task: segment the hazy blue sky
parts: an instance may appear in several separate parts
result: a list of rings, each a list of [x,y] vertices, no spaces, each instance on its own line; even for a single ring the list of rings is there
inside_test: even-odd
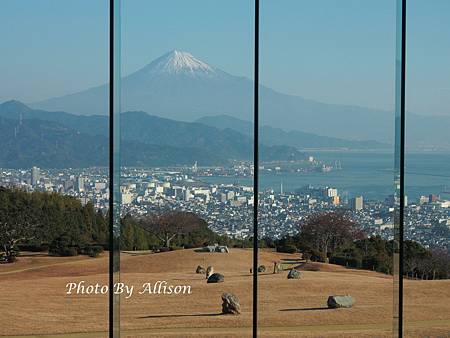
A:
[[[261,0],[261,82],[277,90],[324,102],[352,104],[388,109],[393,107],[394,50],[395,46],[395,0]],[[29,102],[70,93],[108,81],[108,0],[0,0],[0,28],[2,45],[0,68],[0,101],[14,98]],[[123,72],[127,74],[143,66],[155,58],[172,49],[186,50],[205,61],[235,75],[253,76],[253,0],[123,0]],[[408,109],[421,114],[450,114],[450,0],[409,0],[408,81]]]

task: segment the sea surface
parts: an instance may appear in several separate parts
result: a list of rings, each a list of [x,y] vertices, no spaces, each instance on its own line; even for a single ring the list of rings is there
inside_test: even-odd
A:
[[[336,170],[326,173],[319,172],[307,173],[286,172],[282,173],[274,173],[260,172],[260,191],[267,189],[273,189],[276,193],[280,191],[282,182],[284,192],[292,192],[306,185],[321,186],[330,186],[338,189],[341,196],[345,198],[349,198],[362,195],[366,200],[383,200],[394,193],[394,154],[386,152],[354,152],[322,151],[308,153],[320,161],[330,164],[340,161],[343,170]],[[414,153],[406,153],[405,160],[405,191],[409,202],[415,201],[422,195],[437,194],[450,199],[450,153],[438,152],[430,152]],[[232,177],[205,177],[201,180],[210,183],[236,183],[244,185],[253,185],[252,178],[241,179]]]

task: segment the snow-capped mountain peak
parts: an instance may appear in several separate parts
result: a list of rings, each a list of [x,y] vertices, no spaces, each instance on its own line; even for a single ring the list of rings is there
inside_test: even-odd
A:
[[[192,54],[182,51],[174,50],[169,52],[150,63],[145,69],[146,73],[155,74],[188,74],[194,76],[202,76],[206,75],[210,76],[216,73],[215,69],[202,61],[196,58]]]

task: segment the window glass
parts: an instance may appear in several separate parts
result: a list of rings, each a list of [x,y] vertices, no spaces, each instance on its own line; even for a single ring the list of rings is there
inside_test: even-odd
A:
[[[449,93],[450,81],[450,69],[448,63],[450,52],[448,45],[442,42],[450,38],[450,30],[447,24],[450,5],[447,1],[435,1],[431,3],[418,0],[409,0],[407,6],[407,51],[406,112],[405,199],[404,287],[404,320],[405,334],[411,336],[446,336],[449,331],[450,308],[448,302],[450,256],[449,251],[450,235],[448,206],[450,198],[449,190],[450,182],[449,176],[450,164],[448,129],[450,125]]]
[[[142,335],[151,334],[189,337],[199,335],[211,337],[231,333],[237,336],[251,333],[252,309],[252,266],[253,138],[253,1],[226,1],[194,0],[134,1],[122,0],[121,152],[121,174],[120,189],[121,209],[120,272],[121,282],[135,289],[133,294],[122,294],[120,302],[121,333]]]
[[[260,156],[259,170],[260,200],[258,216],[260,245],[259,264],[263,267],[259,279],[259,331],[261,335],[288,336],[326,336],[337,333],[345,337],[392,335],[393,293],[394,130],[395,40],[396,9],[394,1],[283,1],[282,5],[277,1],[261,1],[261,51],[260,60],[261,78],[259,142]]]
[[[108,221],[107,217],[109,197],[108,174],[108,68],[109,50],[108,46],[109,2],[104,0],[54,1],[45,0],[35,1],[1,1],[0,28],[2,35],[2,53],[0,67],[0,204],[0,283],[1,315],[0,336],[29,336],[85,332],[99,336],[107,336],[108,324]]]

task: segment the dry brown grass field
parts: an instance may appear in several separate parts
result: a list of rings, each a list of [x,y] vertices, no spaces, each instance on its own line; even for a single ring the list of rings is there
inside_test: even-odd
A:
[[[130,299],[121,298],[120,313],[122,337],[250,337],[252,320],[252,277],[249,271],[252,264],[252,250],[232,249],[229,254],[213,253],[199,253],[192,250],[182,250],[156,254],[148,253],[121,253],[121,281],[140,289],[143,283],[164,280],[173,285],[192,285],[192,295],[140,295],[136,290]],[[348,269],[338,266],[326,264],[314,264],[320,271],[303,271],[300,280],[287,280],[287,273],[271,274],[273,261],[295,261],[299,256],[262,251],[259,258],[260,264],[265,264],[269,271],[259,276],[259,315],[260,337],[390,337],[392,332],[393,290],[393,277],[374,272]],[[85,257],[61,258],[38,254],[21,256],[17,263],[0,265],[1,336],[20,337],[74,337],[87,338],[107,337],[108,300],[106,295],[65,295],[67,282],[108,283],[108,258],[105,254],[95,259]],[[405,324],[407,337],[450,337],[450,281],[419,281],[405,280]],[[221,315],[221,294],[225,291],[235,293],[240,299],[243,313],[239,316]],[[352,309],[327,310],[326,305],[327,297],[332,294],[352,294],[357,301]],[[205,266],[212,265],[215,271],[225,275],[225,283],[207,284],[204,276],[194,273],[198,264]]]

